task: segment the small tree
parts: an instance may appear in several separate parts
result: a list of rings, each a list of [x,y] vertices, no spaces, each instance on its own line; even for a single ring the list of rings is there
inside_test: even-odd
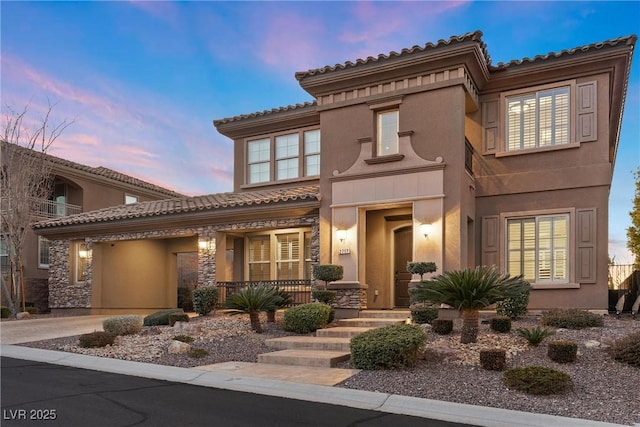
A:
[[[632,209],[629,213],[632,225],[627,228],[627,247],[633,255],[635,260],[634,265],[634,269],[640,269],[640,166],[634,174],[636,181],[636,186]]]
[[[436,271],[437,267],[435,262],[407,262],[407,271],[412,274],[420,275],[420,280],[423,281],[423,275],[427,273],[432,273]]]
[[[19,112],[7,106],[3,121],[0,148],[1,167],[0,172],[0,216],[1,222],[0,227],[2,242],[8,254],[9,270],[0,274],[2,296],[14,316],[19,310],[25,311],[25,284],[23,258],[25,238],[31,223],[35,221],[39,203],[50,196],[52,180],[49,163],[46,154],[53,143],[72,122],[64,121],[56,125],[51,123],[52,104],[49,104],[43,117],[33,127],[28,128],[28,106]]]
[[[316,280],[320,280],[325,282],[325,290],[329,282],[340,280],[343,278],[344,271],[343,266],[339,265],[325,264],[327,265],[313,265],[313,276]]]

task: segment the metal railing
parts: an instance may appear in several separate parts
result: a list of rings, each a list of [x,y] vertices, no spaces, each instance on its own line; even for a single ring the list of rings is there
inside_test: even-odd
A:
[[[279,280],[257,281],[226,281],[216,282],[219,292],[219,303],[224,305],[224,301],[232,295],[243,289],[245,289],[249,286],[259,286],[261,285],[276,286],[291,295],[292,301],[288,306],[294,306],[311,302],[311,280],[307,279],[301,279],[297,280]]]
[[[57,218],[75,214],[82,213],[82,207],[77,205],[62,203],[50,200],[36,200],[34,203],[33,213],[38,217],[51,218]]]

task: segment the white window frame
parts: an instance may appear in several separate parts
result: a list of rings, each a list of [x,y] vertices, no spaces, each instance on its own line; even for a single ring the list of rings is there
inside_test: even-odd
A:
[[[576,109],[575,101],[576,95],[576,80],[568,80],[560,82],[504,92],[500,96],[500,117],[502,117],[502,127],[501,136],[502,142],[496,155],[498,157],[564,149],[577,148],[580,144],[576,143],[574,130],[575,122],[574,118]],[[526,98],[528,96],[537,96],[542,93],[562,89],[564,88],[568,89],[568,106],[567,129],[568,137],[566,143],[556,144],[552,144],[540,146],[539,141],[539,129],[536,130],[535,143],[535,147],[527,148],[509,149],[509,124],[508,99]],[[536,109],[536,127],[538,127],[538,114]]]
[[[311,129],[303,132],[303,141],[304,165],[304,176],[307,177],[320,175],[320,163],[321,141],[321,136],[320,129]],[[316,143],[306,137],[311,134],[317,134],[317,147],[311,146]],[[316,162],[313,165],[314,173],[311,173],[310,161]],[[318,173],[315,173],[316,169]]]
[[[399,108],[393,108],[393,109],[378,111],[376,113],[376,156],[380,157],[392,155],[399,153],[399,139],[398,135],[399,129]],[[392,125],[386,125],[383,123],[388,116],[394,119]]]
[[[300,175],[300,150],[301,146],[300,135],[297,131],[296,133],[292,133],[275,136],[275,165],[276,181],[279,181],[298,178]]]
[[[261,137],[261,138],[254,139],[247,141],[246,146],[247,158],[246,162],[247,166],[246,175],[246,180],[247,184],[258,184],[268,182],[272,180],[271,175],[271,160],[272,158],[271,153],[272,151],[270,138]],[[268,158],[264,157],[265,150],[261,148],[257,151],[258,155],[257,158],[252,159],[250,148],[251,144],[259,144],[262,146],[267,145],[268,149]],[[252,172],[252,167],[258,167],[259,169],[256,173],[257,179],[253,179],[254,174]],[[265,172],[263,169],[266,165],[266,179],[264,178]]]
[[[252,238],[269,236],[270,254],[270,261],[260,261],[259,263],[270,263],[270,278],[264,280],[296,280],[309,279],[310,265],[310,259],[307,259],[307,254],[305,250],[305,237],[306,233],[311,233],[311,229],[307,228],[294,228],[292,229],[280,229],[248,234],[245,237],[245,276],[246,280],[253,280],[250,275],[250,265],[257,262],[250,261],[250,242]],[[278,235],[298,234],[298,258],[293,259],[280,259],[280,253],[278,250]],[[280,278],[278,270],[278,263],[298,262],[298,279]]]
[[[50,242],[47,238],[42,236],[38,236],[38,268],[48,269],[50,264]],[[43,251],[46,244],[47,255],[45,264],[42,254],[43,256]]]
[[[508,271],[509,265],[509,255],[508,226],[509,220],[517,220],[535,218],[537,223],[539,218],[559,216],[566,216],[568,221],[567,228],[567,247],[566,251],[567,263],[567,278],[564,280],[538,280],[538,242],[539,236],[536,224],[536,258],[534,267],[536,271],[536,279],[530,282],[533,289],[574,288],[578,288],[581,286],[575,280],[575,225],[576,217],[574,208],[566,209],[553,209],[530,211],[504,213],[500,214],[500,221],[501,225],[500,229],[502,245],[501,246],[501,258],[504,271]]]

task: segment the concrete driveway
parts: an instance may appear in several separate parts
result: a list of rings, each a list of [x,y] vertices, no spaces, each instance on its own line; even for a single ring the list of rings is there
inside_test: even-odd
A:
[[[0,344],[16,344],[62,337],[72,336],[102,330],[102,324],[103,320],[114,315],[87,315],[85,316],[61,317],[53,317],[36,319],[16,320],[3,320],[0,324]]]

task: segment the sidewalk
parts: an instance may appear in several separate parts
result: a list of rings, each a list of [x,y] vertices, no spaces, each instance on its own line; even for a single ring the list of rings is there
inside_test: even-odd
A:
[[[271,396],[337,405],[426,418],[486,427],[503,427],[507,425],[514,427],[609,427],[621,425],[566,417],[561,417],[495,408],[478,406],[327,386],[288,381],[260,376],[244,376],[236,369],[209,371],[203,369],[183,368],[128,361],[18,346],[13,344],[77,335],[102,329],[102,320],[112,316],[93,315],[87,316],[63,317],[0,322],[0,356],[134,376]]]

